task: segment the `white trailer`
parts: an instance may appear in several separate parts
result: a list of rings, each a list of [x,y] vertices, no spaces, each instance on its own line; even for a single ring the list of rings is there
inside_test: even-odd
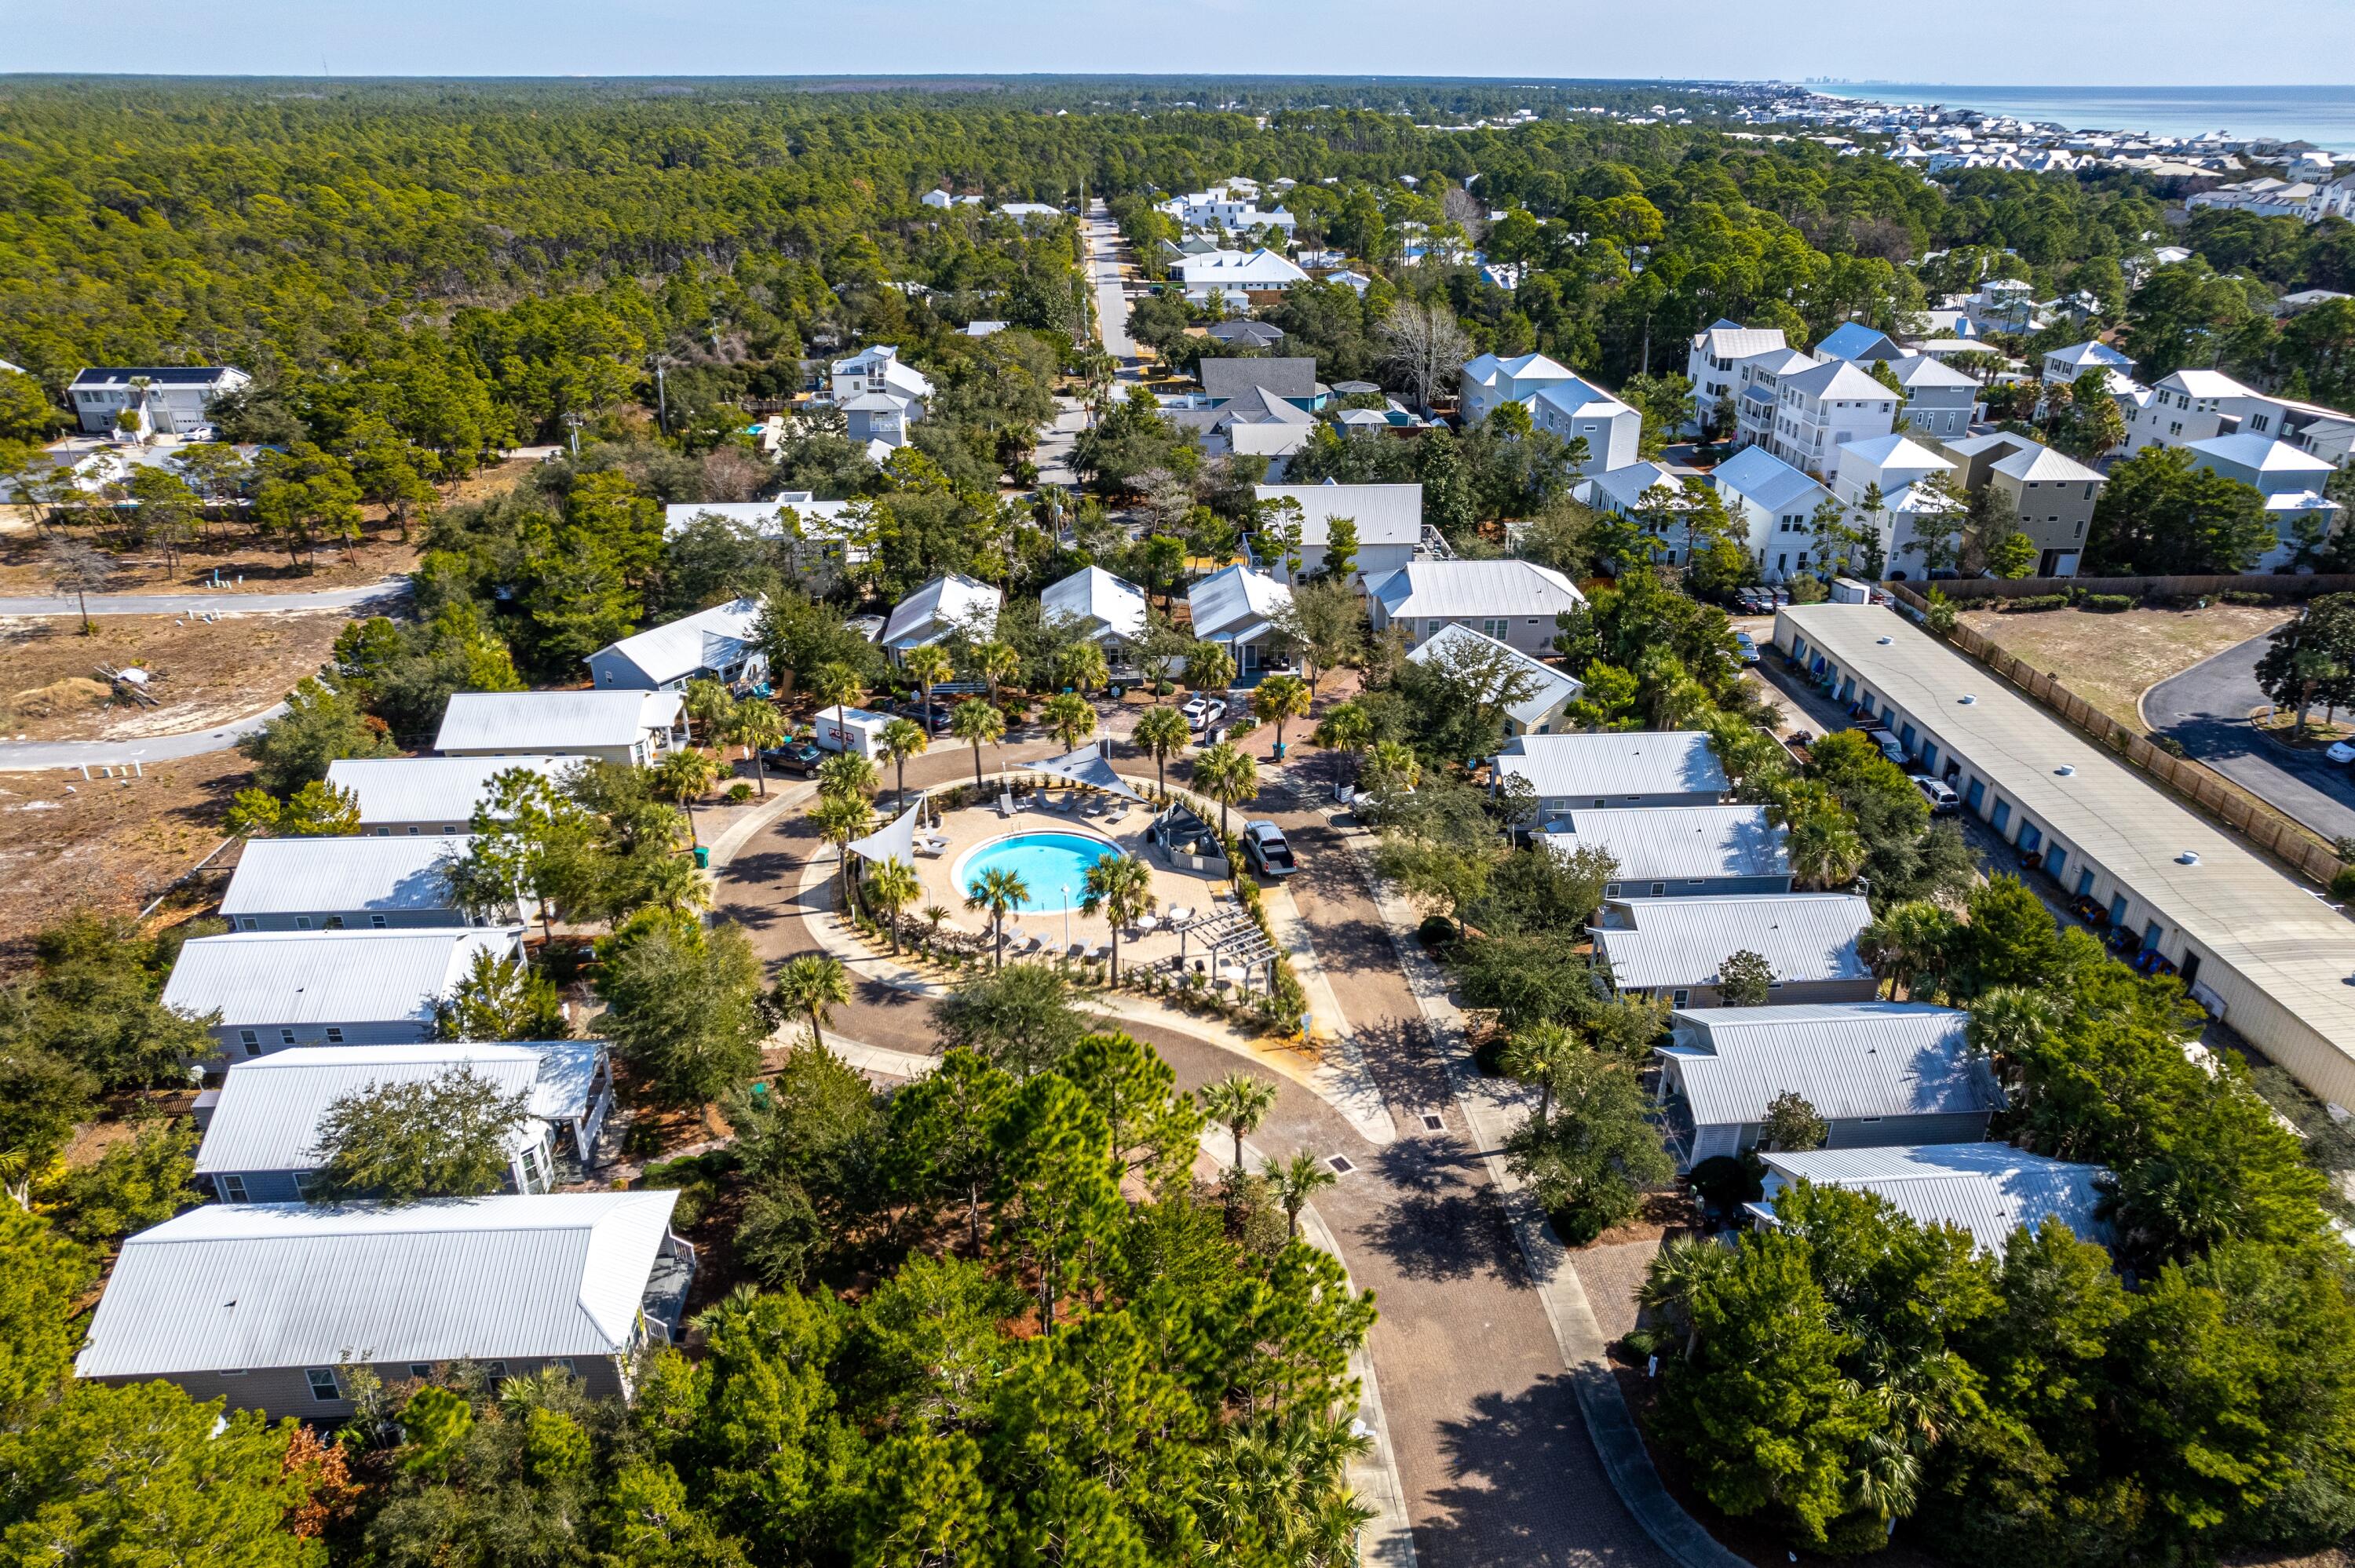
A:
[[[881,733],[892,715],[866,710],[837,707],[820,712],[814,720],[813,742],[824,749],[879,758],[882,752]]]
[[[1867,584],[1848,577],[1835,577],[1830,586],[1830,599],[1832,602],[1847,604],[1863,604],[1872,602],[1872,591]]]

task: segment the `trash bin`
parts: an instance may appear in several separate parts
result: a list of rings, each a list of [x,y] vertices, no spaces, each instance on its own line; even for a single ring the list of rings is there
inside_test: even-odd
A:
[[[1124,701],[1126,694],[1125,684],[1115,683],[1109,687],[1109,694],[1111,700],[1116,703]]]
[[[1212,726],[1208,730],[1206,744],[1211,746],[1223,744],[1226,738],[1226,729],[1222,726]]]
[[[693,847],[693,855],[695,863],[698,869],[709,869],[710,858],[709,847],[698,843]]]

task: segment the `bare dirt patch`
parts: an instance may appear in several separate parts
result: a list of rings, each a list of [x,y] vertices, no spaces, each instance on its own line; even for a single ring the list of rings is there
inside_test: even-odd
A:
[[[89,907],[109,914],[133,914],[221,842],[219,825],[234,790],[250,782],[250,765],[235,752],[222,752],[157,765],[139,779],[83,781],[68,770],[0,776],[0,973],[24,962],[26,939],[75,908]]]
[[[341,610],[308,614],[224,615],[213,622],[167,616],[98,617],[93,634],[83,636],[72,618],[0,618],[0,740],[127,739],[200,730],[264,710],[280,700],[295,683],[320,669],[349,617]],[[97,673],[100,668],[147,670],[156,708],[111,702],[109,686]]]
[[[2053,673],[2080,696],[2126,725],[2142,728],[2137,700],[2149,687],[2246,640],[2273,630],[2294,614],[2288,608],[2217,604],[2197,610],[2139,609],[2110,614],[2070,609],[2028,613],[1974,610],[1959,616],[1960,622],[2038,668]]]

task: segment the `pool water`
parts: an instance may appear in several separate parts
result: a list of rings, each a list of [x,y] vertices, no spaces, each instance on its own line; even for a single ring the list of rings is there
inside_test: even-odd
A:
[[[982,845],[967,856],[956,873],[956,886],[967,890],[986,870],[1009,869],[1018,874],[1028,890],[1028,896],[1016,906],[1024,912],[1056,912],[1079,906],[1087,873],[1100,859],[1123,853],[1115,844],[1095,836],[1071,832],[1048,832],[1019,834]]]

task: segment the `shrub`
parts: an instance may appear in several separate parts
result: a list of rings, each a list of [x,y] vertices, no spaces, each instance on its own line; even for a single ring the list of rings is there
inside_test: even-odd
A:
[[[2277,602],[2278,596],[2246,590],[2226,590],[2220,597],[2224,603],[2244,606],[2266,606]]]
[[[2133,609],[2137,601],[2134,596],[2122,594],[2090,594],[2083,595],[2080,602],[2082,608],[2091,612],[2115,613]]]
[[[738,1158],[731,1150],[718,1150],[648,1165],[643,1174],[639,1186],[651,1190],[677,1190],[680,1195],[674,1212],[674,1224],[690,1226],[697,1223],[718,1198],[723,1181],[737,1169]]]
[[[1435,914],[1423,917],[1417,929],[1418,939],[1426,949],[1437,952],[1453,946],[1456,938],[1456,928],[1453,920],[1446,916]]]
[[[730,787],[723,797],[729,804],[741,804],[752,799],[754,795],[753,786],[746,782],[739,781]]]
[[[1701,1161],[1691,1170],[1689,1179],[1695,1192],[1713,1209],[1729,1213],[1746,1202],[1757,1200],[1763,1193],[1763,1167],[1753,1157],[1741,1157],[1719,1155]]]
[[[2329,893],[2334,898],[2346,899],[2355,898],[2355,865],[2343,865],[2333,876],[2329,885]]]
[[[2147,738],[2154,747],[2172,757],[2182,758],[2188,755],[2183,744],[2174,736],[2153,732]]]
[[[2070,598],[2064,593],[2049,594],[2026,596],[2003,601],[1998,609],[2006,612],[2032,612],[2055,609],[2066,607]]]

